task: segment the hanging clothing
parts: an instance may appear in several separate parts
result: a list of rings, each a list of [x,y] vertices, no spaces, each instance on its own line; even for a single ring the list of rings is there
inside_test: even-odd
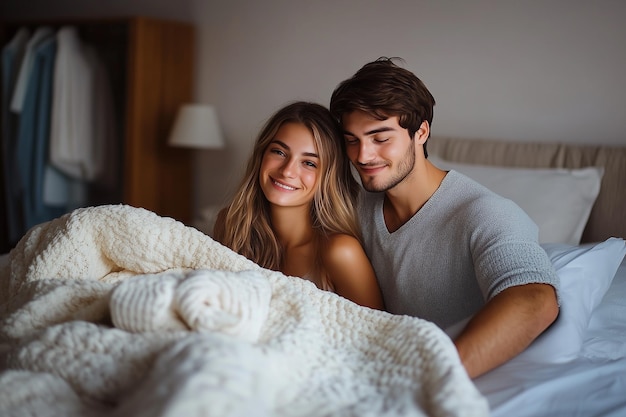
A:
[[[18,181],[19,174],[16,161],[14,157],[16,153],[18,118],[10,109],[10,105],[16,85],[19,72],[27,47],[31,31],[22,27],[2,49],[2,99],[1,103],[2,119],[2,164],[4,171],[4,191],[7,226],[7,239],[10,246],[15,245],[24,233],[24,224],[21,192]]]
[[[116,142],[114,138],[112,102],[110,88],[106,80],[106,73],[93,48],[80,42],[76,27],[62,27],[57,34],[58,48],[54,74],[54,95],[52,107],[50,146],[50,158],[53,165],[69,176],[92,182],[102,181],[106,172],[115,173],[118,169],[111,169],[113,154],[111,148]]]
[[[27,86],[33,63],[33,56],[35,48],[45,39],[53,35],[53,30],[49,27],[44,26],[37,29],[31,38],[28,42],[26,49],[20,68],[12,97],[10,108],[13,112],[20,113],[22,110],[26,94]]]
[[[48,206],[43,201],[43,186],[46,167],[48,163],[48,151],[54,65],[57,43],[54,36],[50,36],[42,40],[33,50],[32,59],[32,65],[28,79],[20,116],[17,153],[18,166],[24,192],[23,208],[25,225],[27,230],[36,225],[62,215],[66,212],[66,206]]]
[[[82,42],[75,27],[63,27],[55,33],[50,27],[38,27],[30,38],[28,30],[20,30],[2,50],[2,150],[6,213],[9,244],[14,245],[32,226],[59,216],[76,208],[88,206],[94,197],[112,195],[120,186],[120,145],[115,123],[113,98],[107,71],[94,48]]]

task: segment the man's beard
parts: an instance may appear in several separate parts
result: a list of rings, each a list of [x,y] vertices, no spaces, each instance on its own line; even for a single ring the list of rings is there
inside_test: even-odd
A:
[[[415,151],[413,146],[408,146],[404,158],[398,163],[398,169],[389,180],[381,184],[376,184],[376,179],[371,179],[373,180],[366,183],[361,178],[364,189],[370,192],[385,192],[395,187],[399,184],[413,171],[415,163]],[[413,145],[412,140],[409,144]]]

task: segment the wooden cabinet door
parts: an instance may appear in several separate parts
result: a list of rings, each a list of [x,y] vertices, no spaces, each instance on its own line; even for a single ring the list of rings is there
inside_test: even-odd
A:
[[[166,143],[178,106],[192,100],[194,41],[193,27],[189,24],[161,21],[143,18],[135,18],[130,21],[128,57],[127,113],[124,176],[124,203],[152,210],[163,216],[168,216],[187,223],[191,221],[192,203],[192,176],[191,155],[189,150],[170,147]]]

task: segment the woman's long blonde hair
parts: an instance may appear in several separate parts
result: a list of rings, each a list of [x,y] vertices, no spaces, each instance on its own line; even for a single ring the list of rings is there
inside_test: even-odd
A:
[[[266,268],[276,270],[282,268],[283,250],[273,231],[270,218],[269,204],[260,186],[259,175],[262,159],[267,147],[274,139],[281,126],[286,123],[299,123],[308,128],[312,133],[320,160],[318,179],[319,184],[311,208],[312,223],[317,236],[317,242],[321,242],[323,237],[338,233],[350,235],[360,240],[360,231],[355,206],[359,186],[352,175],[346,154],[342,131],[338,124],[327,109],[319,104],[307,102],[294,102],[279,110],[267,121],[257,138],[243,178],[230,204],[223,211],[215,228],[214,238],[218,241]]]

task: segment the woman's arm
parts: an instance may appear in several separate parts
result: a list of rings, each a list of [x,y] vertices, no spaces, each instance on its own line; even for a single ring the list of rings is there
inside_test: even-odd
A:
[[[373,268],[359,241],[354,237],[344,234],[337,234],[330,237],[322,252],[322,261],[326,272],[335,289],[336,293],[360,305],[377,309],[384,309],[382,297]]]

